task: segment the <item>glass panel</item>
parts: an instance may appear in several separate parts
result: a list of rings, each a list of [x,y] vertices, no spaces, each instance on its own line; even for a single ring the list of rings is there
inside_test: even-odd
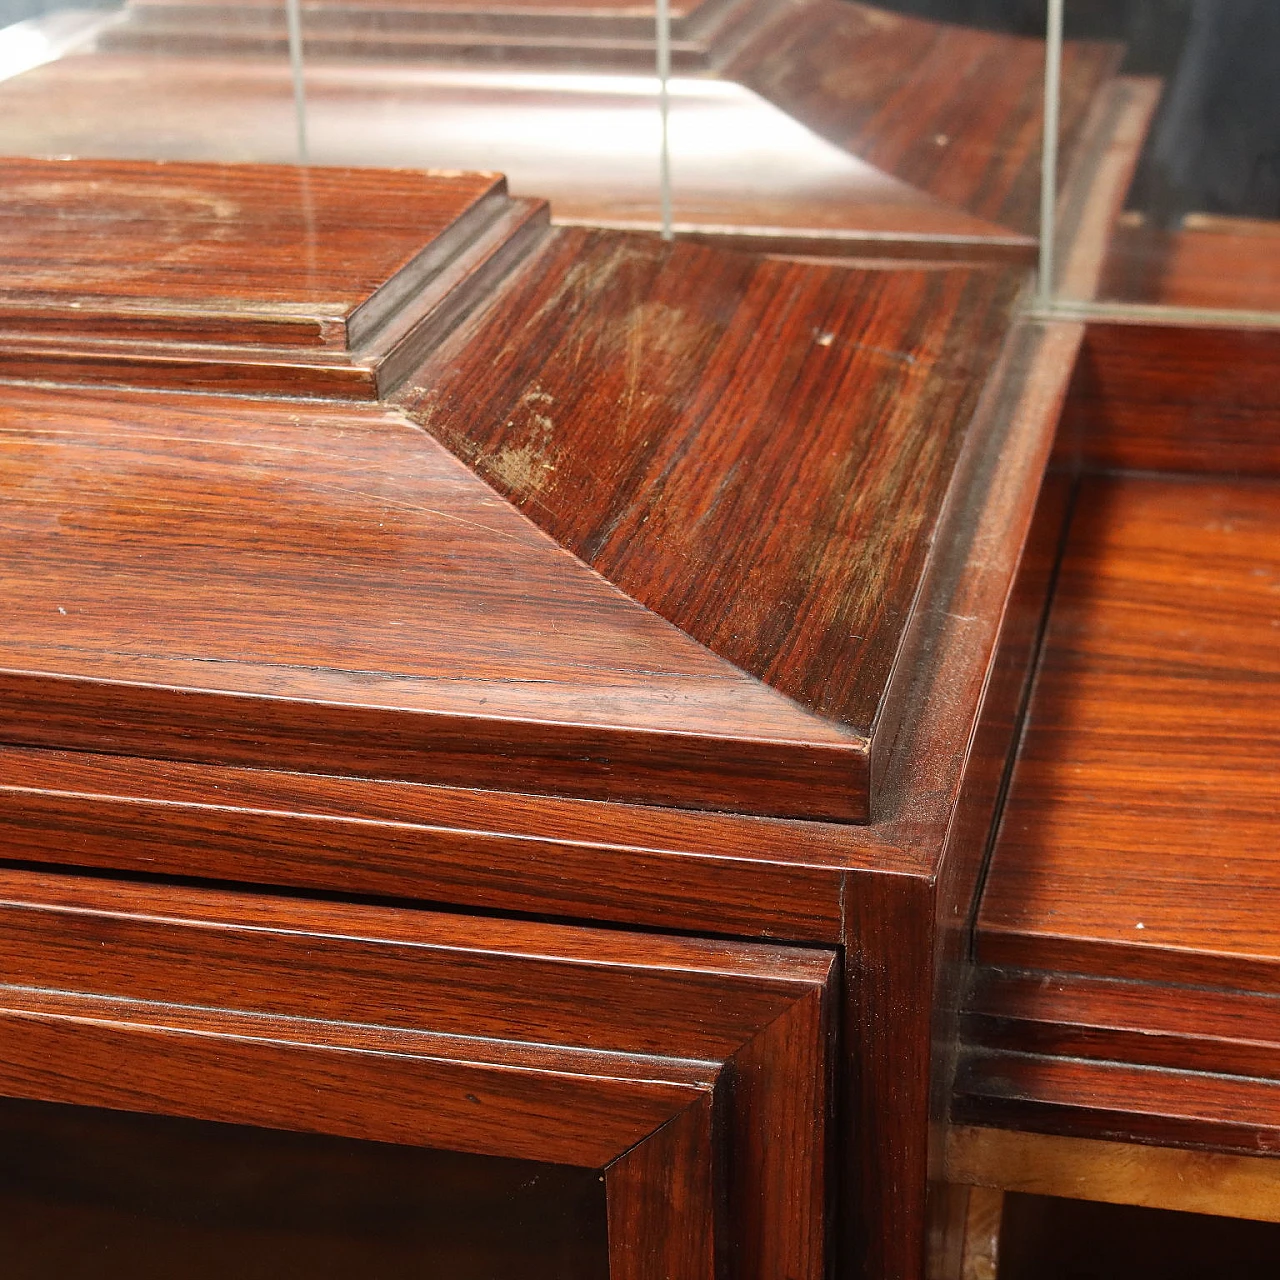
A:
[[[272,10],[248,2],[206,3],[198,0],[0,0],[0,154],[184,160],[299,160],[299,136],[284,10],[277,23]],[[40,6],[41,12],[20,23],[2,26],[12,4]]]
[[[1116,41],[1119,75],[1117,96],[1128,94],[1128,106],[1113,104],[1109,153],[1097,146],[1093,157],[1078,155],[1075,180],[1064,134],[1060,178],[1069,188],[1060,205],[1058,296],[1065,301],[1280,313],[1280,58],[1280,5],[1266,0],[1065,0],[1066,37]],[[1094,270],[1072,272],[1064,256],[1083,216],[1087,238],[1097,235],[1104,247]],[[1078,200],[1087,189],[1091,207],[1073,211],[1069,206],[1072,185]]]
[[[1028,25],[1016,12],[998,13],[966,0],[882,0],[878,4],[808,0],[784,6],[742,3],[715,7],[718,37],[712,74],[687,75],[676,65],[671,88],[671,145],[676,225],[685,229],[718,226],[755,245],[824,256],[1033,260],[1038,201],[1043,63],[1043,19]]]
[[[49,1104],[2,1100],[0,1104],[0,1254],[5,1280],[173,1280],[291,1280],[371,1280],[431,1276],[460,1280],[594,1280],[608,1275],[604,1185],[596,1171],[363,1142]]]

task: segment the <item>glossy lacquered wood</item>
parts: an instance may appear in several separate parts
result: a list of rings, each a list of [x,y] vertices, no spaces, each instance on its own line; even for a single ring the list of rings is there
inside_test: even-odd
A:
[[[674,65],[703,70],[672,85],[669,135],[675,224],[682,232],[787,252],[1030,261],[1035,249],[1043,43],[912,18],[861,4],[816,0],[800,5],[739,0],[673,15]],[[321,163],[472,166],[480,152],[512,178],[513,191],[550,200],[557,218],[571,223],[653,229],[659,225],[657,101],[654,65],[652,14],[632,8],[588,10],[533,6],[482,11],[395,3],[316,5],[305,13],[309,156]],[[0,151],[191,159],[293,160],[296,142],[283,10],[271,3],[131,5],[123,23],[106,25],[94,51],[55,61],[0,86]],[[1120,51],[1114,46],[1071,42],[1064,63],[1063,161],[1073,154],[1092,98],[1114,72]],[[584,127],[565,129],[566,114]]]
[[[7,873],[0,876],[3,900],[0,1081],[10,1095],[596,1167],[606,1182],[612,1276],[823,1275],[827,1004],[832,954],[650,938],[546,926]]]
[[[982,904],[977,936],[978,959],[990,964],[1276,991],[1280,945],[1274,829],[1280,797],[1280,591],[1280,490],[1273,482],[1133,479],[1086,480],[1081,489],[1053,604],[1043,657]]]
[[[395,412],[157,394],[6,390],[14,421],[14,542],[37,571],[16,610],[19,647],[62,670],[12,669],[8,736],[75,750],[6,750],[6,855],[51,863],[284,884],[611,921],[840,943],[849,959],[842,1008],[840,1265],[848,1274],[917,1276],[924,1271],[930,1156],[950,1073],[945,1036],[966,917],[1034,627],[1014,581],[1079,329],[1019,325],[992,368],[959,349],[973,335],[927,310],[930,290],[955,307],[990,274],[947,270],[846,274],[815,267],[745,265],[709,250],[616,242],[617,258],[702,264],[751,325],[768,326],[770,289],[785,315],[773,384],[721,338],[706,367],[746,412],[743,384],[790,414],[799,442],[807,406],[840,416],[823,380],[864,372],[907,395],[920,365],[921,405],[969,403],[963,426],[947,426],[951,476],[930,489],[932,550],[889,587],[909,605],[883,710],[875,822],[861,826],[634,807],[617,799],[748,809],[814,813],[857,796],[819,720],[640,608],[562,551]],[[632,406],[666,386],[673,415],[689,413],[681,363],[659,347]],[[649,1163],[696,1171],[705,1128],[696,1116],[668,1138],[694,1155],[646,1147]],[[874,467],[854,478],[893,525],[876,479],[913,462],[886,437]],[[566,293],[619,327],[618,313],[581,270]],[[886,307],[895,348],[875,343],[877,311],[858,310],[866,284]],[[673,284],[669,302],[721,326],[705,296]],[[455,737],[409,740],[391,725],[445,727],[436,710],[455,716]],[[524,277],[511,277],[466,332],[479,334]],[[90,581],[112,594],[77,616],[70,593]],[[776,486],[791,479],[763,429],[756,436]],[[584,360],[618,340],[582,324]],[[51,511],[65,512],[75,551],[46,528]],[[826,314],[858,321],[849,344],[821,322]],[[516,407],[557,420],[524,382]],[[828,792],[815,788],[814,745],[831,766]],[[631,330],[653,343],[662,329],[642,310]],[[653,415],[654,428],[675,433],[688,418]],[[572,407],[576,390],[567,370],[556,388]],[[725,491],[749,499],[725,467]],[[911,333],[910,314],[940,342]],[[802,300],[787,312],[783,284]]]
[[[258,764],[448,783],[466,782],[607,798],[853,817],[861,813],[855,743],[698,645],[572,560],[416,428],[391,411],[200,401],[192,397],[12,390],[0,407],[8,545],[4,731],[10,740],[228,763]]]
[[[1164,983],[1092,978],[1084,975],[983,969],[976,975],[974,989],[966,1000],[963,1031],[966,1041],[995,1049],[1077,1058],[1106,1059],[1172,1069],[1280,1079],[1280,996]]]
[[[953,1107],[954,1118],[962,1123],[1163,1146],[1184,1146],[1252,1154],[1280,1153],[1280,1081],[1136,1066],[1125,1063],[974,1050],[962,1057]]]
[[[1018,280],[1004,273],[963,269],[851,271],[714,254],[703,248],[565,231],[552,234],[489,307],[423,363],[396,398],[408,413],[559,542],[633,597],[720,655],[851,734],[868,754],[924,567],[930,536],[982,384],[979,375],[999,347]]]

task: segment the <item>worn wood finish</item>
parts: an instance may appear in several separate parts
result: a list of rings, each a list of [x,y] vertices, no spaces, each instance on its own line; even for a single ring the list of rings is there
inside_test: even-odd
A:
[[[1271,483],[1136,479],[1085,480],[1063,562],[1042,662],[978,921],[977,955],[985,964],[1280,991],[1280,918],[1275,910],[1280,865],[1274,855],[1274,821],[1280,799],[1280,630],[1280,489]]]
[[[546,223],[542,205],[510,201],[498,175],[400,172],[377,176],[366,170],[171,164],[156,168],[126,162],[6,161],[0,201],[0,259],[9,265],[0,295],[0,378],[74,381],[360,399],[384,394],[506,271]],[[370,218],[363,213],[376,198],[381,210]]]
[[[0,685],[10,691],[2,722],[8,740],[229,763],[256,764],[624,799],[852,817],[866,812],[856,743],[709,653],[574,562],[415,428],[385,409],[309,409],[115,393],[105,398],[35,389],[10,392],[0,407],[8,543],[6,631]]]
[[[1185,1212],[1280,1222],[1280,1162],[1272,1157],[1246,1156],[959,1125],[948,1135],[946,1175],[957,1183],[1012,1192],[1146,1206]]]
[[[0,873],[3,1048],[0,1085],[8,1094],[598,1167],[605,1173],[614,1276],[713,1276],[717,1249],[729,1251],[734,1276],[824,1275],[827,996],[832,953],[674,940],[540,925],[11,873]],[[716,1201],[726,1196],[728,1239],[718,1240]],[[730,1155],[719,1168],[720,1115]]]
[[[1014,581],[1079,328],[1025,326],[994,369],[958,366],[956,378],[988,384],[955,451],[953,482],[936,500],[936,552],[920,565],[916,601],[900,645],[901,682],[892,681],[876,823],[862,827],[644,809],[588,800],[475,792],[432,774],[434,785],[290,774],[280,767],[358,770],[357,757],[301,759],[298,733],[288,760],[263,742],[264,720],[253,725],[253,769],[24,749],[4,752],[8,856],[139,871],[228,877],[439,900],[610,921],[840,941],[848,958],[840,1084],[846,1204],[838,1225],[844,1268],[854,1275],[916,1277],[924,1273],[928,1178],[940,1170],[933,1104],[946,1092],[947,1052],[934,1038],[953,999],[958,944],[1001,774],[1000,764],[1026,657],[1026,628]],[[119,404],[163,413],[166,439],[188,412],[207,443],[208,415],[231,410],[240,415],[219,439],[242,450],[249,402],[120,393]],[[377,416],[377,450],[401,448],[390,412],[306,409],[252,406],[259,444],[259,413],[289,415],[289,448],[324,418],[350,435]],[[268,527],[306,547],[307,564],[331,522],[304,521],[304,537],[281,528],[293,509],[281,500],[278,468],[256,478]],[[369,616],[343,602],[344,630],[316,638],[314,622],[285,635],[287,646],[375,644]],[[367,444],[321,430],[303,468],[342,466]],[[753,681],[722,700],[739,717],[747,689],[758,706],[821,724]],[[169,737],[147,739],[151,753],[193,753],[192,740],[175,731],[173,715],[193,700],[173,697],[163,712]],[[403,472],[402,457],[440,459],[425,436],[414,434],[414,448],[362,468],[362,495],[372,474]],[[664,628],[649,639],[692,662],[699,689],[708,652]],[[90,403],[88,394],[14,392],[29,407],[47,393],[46,418]],[[494,520],[517,519],[486,489],[484,505],[464,509],[490,527],[474,535],[488,546]],[[538,637],[543,664],[551,614],[542,600],[519,602]],[[25,724],[44,741],[59,741],[71,720],[40,720],[32,704]],[[520,787],[525,779],[506,761],[471,782]],[[149,465],[191,465],[171,442],[147,455]],[[118,703],[110,721],[111,739],[64,744],[121,751]],[[482,646],[510,655],[509,612]],[[197,522],[227,532],[222,496]],[[758,775],[727,802],[745,808],[763,789]],[[565,612],[554,645],[585,642]],[[580,766],[568,783],[568,768],[548,785],[584,795]],[[822,273],[788,266],[782,279],[813,284]],[[253,603],[259,618],[277,618],[276,600]],[[854,358],[880,368],[884,351],[861,351]],[[956,287],[953,273],[928,273],[942,289]],[[557,572],[576,574],[571,558],[556,553]],[[49,691],[28,674],[21,676],[23,690]],[[814,770],[802,768],[811,813]],[[636,662],[635,676],[650,682],[654,667]],[[522,560],[508,576],[523,583],[529,562]],[[713,255],[730,278],[743,267]],[[348,514],[341,534],[366,528]],[[819,359],[823,347],[811,340],[804,355]],[[226,577],[243,590],[244,567]]]
[[[1280,329],[1157,323],[1091,322],[1072,387],[1062,444],[1085,468],[1219,473],[1280,476]]]
[[[1134,1066],[1130,1064],[973,1050],[962,1057],[953,1107],[954,1118],[962,1124],[1016,1129],[1086,1138],[1190,1147],[1252,1155],[1280,1153],[1280,1082]]]
[[[928,541],[981,387],[981,373],[999,346],[1016,280],[997,272],[964,270],[843,272],[808,265],[715,256],[705,249],[566,231],[553,234],[495,301],[413,373],[397,398],[405,410],[549,534],[630,595],[727,659],[848,732],[873,755],[878,719],[925,563]]]
[[[4,847],[11,855],[49,862],[310,886],[662,926],[844,942],[849,959],[841,1068],[846,1199],[839,1232],[848,1274],[917,1276],[924,1267],[925,1186],[930,1172],[930,1096],[946,1090],[946,1052],[933,1035],[934,1001],[953,1002],[953,965],[930,962],[938,935],[958,939],[996,792],[1011,711],[995,689],[1017,689],[1026,646],[1019,640],[995,655],[1079,327],[1057,326],[1027,336],[980,414],[960,464],[965,490],[985,494],[981,504],[955,500],[942,520],[940,542],[947,550],[927,578],[904,655],[913,674],[884,780],[884,813],[872,827],[775,821],[393,783],[25,750],[5,751]],[[1009,635],[1025,633],[1021,606]]]

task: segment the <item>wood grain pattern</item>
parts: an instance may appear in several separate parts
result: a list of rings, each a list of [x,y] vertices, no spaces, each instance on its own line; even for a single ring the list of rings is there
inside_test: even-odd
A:
[[[1274,820],[1280,798],[1280,685],[1276,660],[1280,622],[1280,491],[1273,484],[1133,478],[1084,482],[1058,584],[1044,655],[978,921],[977,956],[987,964],[1277,991],[1279,950]]]
[[[711,255],[707,249],[565,231],[554,233],[495,301],[414,372],[397,398],[409,414],[563,545],[633,597],[727,659],[875,749],[876,724],[918,588],[933,527],[989,362],[1003,333],[1016,280],[995,271],[852,271]]]
[[[6,162],[0,204],[0,260],[9,267],[0,297],[0,377],[38,381],[88,382],[360,399],[381,395],[493,285],[542,229],[544,207],[509,200],[501,178],[491,174],[372,173],[368,170],[17,160]],[[375,197],[383,212],[364,216]]]
[[[599,1167],[609,1195],[613,1275],[713,1277],[717,1249],[733,1251],[735,1276],[822,1276],[824,1267],[827,994],[832,953],[670,940],[540,925],[2,872],[4,975],[0,1080],[8,1094]],[[730,1185],[719,1163],[722,1140],[739,1159]],[[732,1238],[718,1243],[720,1203]],[[744,1088],[730,1085],[742,1049]]]
[[[1280,1152],[1280,1082],[1133,1066],[1128,1064],[1030,1055],[989,1053],[977,1050],[963,1058],[957,1081],[953,1115],[960,1123],[1162,1146],[1182,1146],[1257,1155]]]
[[[1212,215],[1188,215],[1176,229],[1168,230],[1151,225],[1138,214],[1130,214],[1118,226],[1107,260],[1102,297],[1106,299],[1143,304],[1198,308],[1276,311],[1280,292],[1280,224],[1270,221]]]
[[[964,1033],[965,1041],[995,1049],[1077,1058],[1111,1059],[1145,1066],[1280,1079],[1280,996],[1160,983],[1090,978],[1082,975],[980,970],[965,1006]]]
[[[474,782],[589,796],[857,817],[866,812],[855,743],[720,660],[577,565],[417,430],[389,411],[327,410],[115,394],[105,398],[34,390],[11,393],[0,407],[8,541],[4,724],[8,740],[231,763],[258,764],[449,783]],[[707,767],[726,783],[708,785]]]
[[[1012,230],[1033,233],[1037,223],[1044,42],[924,20],[857,3],[814,0],[785,10],[726,64],[723,74],[748,85],[823,136],[893,176],[952,205]],[[1095,94],[1120,65],[1120,46],[1070,41],[1065,45],[1062,78],[1062,150],[1068,161]]]
[[[1280,330],[1245,327],[1096,322],[1089,325],[1082,357],[1076,371],[1064,426],[1063,447],[1089,469],[1143,470],[1280,476]]]
[[[1246,1156],[959,1125],[948,1134],[947,1176],[957,1182],[1026,1194],[1093,1200],[1108,1203],[1141,1205],[1184,1212],[1280,1222],[1280,1162],[1265,1156]]]

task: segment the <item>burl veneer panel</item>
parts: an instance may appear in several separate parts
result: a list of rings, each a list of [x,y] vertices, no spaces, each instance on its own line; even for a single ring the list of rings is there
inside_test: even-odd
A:
[[[1266,481],[1134,478],[1085,480],[1063,561],[1039,674],[978,921],[977,954],[983,963],[1276,992],[1280,987],[1280,867],[1275,837],[1280,801],[1280,486]]]
[[[128,392],[98,393],[12,388],[0,404],[0,480],[3,732],[7,740],[173,758],[285,767],[680,805],[846,817],[866,812],[856,742],[716,656],[625,596],[561,550],[427,436],[395,412]]]
[[[871,164],[945,202],[1017,231],[1034,234],[1038,218],[1045,47],[1043,41],[921,19],[843,0],[812,0],[799,6],[788,6],[721,69],[725,77],[747,84],[817,132]],[[1061,136],[1064,157],[1068,160],[1095,95],[1120,66],[1120,45],[1072,41],[1065,44],[1062,69]]]
[[[991,269],[852,271],[719,253],[696,246],[565,230],[553,233],[493,302],[427,359],[398,396],[411,415],[554,538],[627,593],[726,659],[840,728],[867,751],[922,575],[935,522],[978,396],[1007,327],[1018,274]]]

